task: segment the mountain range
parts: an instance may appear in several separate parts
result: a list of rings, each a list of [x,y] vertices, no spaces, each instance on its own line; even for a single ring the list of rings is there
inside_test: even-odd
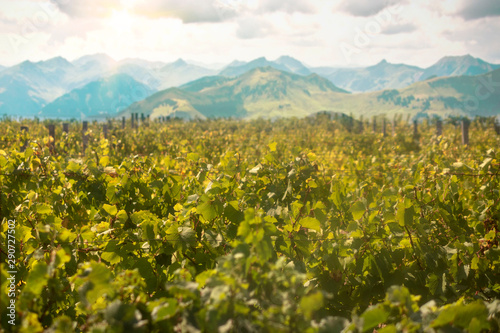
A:
[[[85,56],[70,62],[61,57],[38,62],[25,61],[15,66],[0,69],[0,115],[31,117],[61,117],[76,118],[105,116],[109,117],[156,92],[168,95],[179,101],[189,101],[178,104],[169,101],[171,109],[163,109],[163,113],[183,109],[191,110],[185,115],[207,116],[224,115],[238,116],[277,113],[291,115],[303,115],[309,108],[321,106],[325,109],[337,104],[323,95],[308,96],[304,91],[314,92],[322,90],[319,86],[338,94],[349,95],[345,92],[353,92],[361,102],[372,92],[396,89],[404,94],[403,90],[427,79],[431,79],[450,76],[463,78],[463,82],[471,82],[465,78],[490,72],[500,67],[469,55],[457,57],[444,57],[435,64],[425,69],[404,64],[391,64],[384,60],[373,66],[358,68],[309,67],[289,56],[283,56],[273,61],[262,57],[249,62],[236,60],[221,69],[209,68],[187,62],[181,59],[171,63],[138,59],[128,59],[117,61],[103,54]],[[259,79],[260,85],[247,85],[244,91],[230,88],[233,84],[243,87],[234,80]],[[111,96],[123,96],[117,103],[114,98],[105,98],[105,91]],[[303,80],[317,80],[318,87],[312,87],[310,81],[306,84]],[[189,94],[189,98],[177,98],[176,94]],[[132,97],[131,90],[143,92]],[[265,112],[267,107],[281,111]],[[204,86],[204,90],[194,91],[195,87]],[[270,74],[272,68],[282,74]],[[430,96],[426,95],[415,98],[426,99]],[[246,90],[256,88],[255,93]],[[243,98],[242,92],[250,94]],[[255,99],[260,94],[261,102]],[[204,102],[193,102],[197,98]],[[239,102],[241,107],[233,108]],[[415,101],[413,107],[419,109]],[[376,102],[371,110],[376,110]],[[248,103],[254,97],[255,102]],[[214,111],[218,107],[222,111]]]
[[[133,104],[121,114],[127,116],[131,113],[139,113],[150,114],[153,119],[159,116],[173,116],[182,118],[229,117],[243,117],[248,118],[286,116],[305,116],[310,114],[310,110],[321,110],[332,104],[339,95],[345,95],[349,92],[336,87],[326,79],[314,74],[304,76],[283,71],[268,66],[254,68],[235,78],[230,78],[223,76],[206,77],[177,88],[173,88],[158,92],[142,101]]]
[[[403,64],[389,64],[386,60],[382,60],[381,62],[373,66],[362,68],[331,68],[325,67],[312,69],[313,71],[326,78],[338,86],[353,92],[364,92],[381,90],[386,89],[396,89],[405,87],[417,81],[421,77],[422,69],[417,67]]]
[[[279,70],[301,75],[308,75],[312,73],[310,70],[299,61],[291,57],[287,56],[282,56],[274,61],[270,61],[263,57],[254,60],[249,62],[243,62],[237,61],[232,63],[222,70],[220,71],[219,75],[231,77],[235,77],[241,75],[250,70],[257,68],[266,67],[268,66]]]
[[[233,117],[255,118],[262,117],[301,117],[323,111],[339,112],[344,114],[365,115],[404,113],[412,116],[435,115],[441,116],[454,115],[474,116],[479,115],[494,115],[499,113],[500,99],[500,69],[477,76],[463,76],[436,78],[417,82],[401,89],[391,89],[368,93],[352,94],[335,86],[328,80],[316,74],[303,76],[275,69],[269,66],[253,69],[235,78],[230,78],[223,76],[206,77],[179,87],[158,92],[144,100],[134,103],[119,115],[128,117],[132,113],[150,114],[153,119],[159,116],[169,116],[182,118]]]
[[[43,107],[39,115],[46,118],[69,118],[78,118],[80,114],[85,117],[100,118],[113,117],[134,102],[141,100],[151,95],[154,91],[148,86],[135,80],[130,76],[126,74],[116,74],[112,76],[93,81],[80,88],[75,89],[68,93],[58,98],[51,103]]]
[[[373,66],[362,68],[335,68],[327,67],[311,68],[312,71],[328,79],[337,86],[352,92],[365,92],[376,91],[386,89],[398,89],[403,88],[413,83],[435,77],[474,75],[484,74],[493,70],[500,68],[500,65],[490,64],[480,59],[472,57],[470,54],[463,56],[450,56],[442,58],[435,64],[425,69],[404,64],[392,64],[384,60]]]

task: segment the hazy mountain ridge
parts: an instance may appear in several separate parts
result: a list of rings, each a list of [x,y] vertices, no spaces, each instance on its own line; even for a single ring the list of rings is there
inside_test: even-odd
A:
[[[373,66],[362,68],[343,68],[335,69],[326,67],[324,68],[312,69],[317,73],[327,78],[337,86],[353,92],[359,92],[376,91],[386,89],[398,89],[409,85],[415,82],[419,79],[423,69],[418,67],[401,64],[389,64],[386,60],[382,60],[381,62]]]
[[[484,74],[500,67],[500,65],[491,64],[469,55],[463,56],[450,56],[442,58],[435,64],[425,69],[419,67],[402,64],[392,64],[384,60],[373,66],[358,68],[341,68],[325,67],[311,68],[312,71],[322,76],[327,78],[338,87],[354,92],[366,92],[377,91],[387,89],[400,89],[408,86],[413,83],[430,78],[434,76],[439,77],[451,76],[476,75]]]
[[[295,74],[303,75],[307,75],[311,74],[311,71],[299,61],[289,56],[282,56],[274,61],[269,61],[264,57],[258,58],[249,62],[234,61],[219,72],[219,75],[225,76],[234,77],[241,75],[248,71],[256,68],[267,67],[271,67],[278,70],[282,71],[286,71]]]
[[[154,91],[147,86],[135,80],[131,77],[125,74],[116,74],[116,75],[91,82],[80,88],[75,89],[68,93],[58,98],[51,103],[45,106],[37,115],[41,117],[54,118],[71,118],[104,117],[113,117],[134,102],[141,100],[151,95]]]
[[[424,70],[420,78],[422,81],[434,76],[438,77],[451,76],[463,76],[465,75],[470,76],[483,74],[494,70],[500,68],[500,64],[498,65],[488,63],[478,58],[475,58],[470,55],[464,55],[466,56],[454,57],[445,57],[441,59],[435,64]]]
[[[257,68],[269,67],[280,71],[302,76],[316,73],[321,79],[317,84],[322,84],[328,89],[334,87],[356,92],[382,91],[388,89],[403,89],[415,82],[421,81],[426,76],[447,76],[481,74],[500,67],[469,55],[458,57],[444,57],[435,64],[426,69],[402,64],[391,64],[384,60],[375,65],[364,68],[307,67],[299,61],[289,56],[282,56],[272,62],[263,57],[249,62],[234,61],[220,71],[191,64],[181,59],[170,63],[137,59],[127,59],[116,61],[104,54],[86,55],[71,62],[61,57],[38,62],[25,61],[19,64],[0,70],[0,115],[33,117],[57,98],[101,79],[119,74],[126,74],[139,83],[147,85],[153,92],[177,86],[186,91],[199,92],[204,89],[214,89],[213,85],[224,85],[229,81]],[[268,87],[267,89],[275,89],[275,97],[280,95],[279,89],[275,83],[275,88]],[[232,106],[224,105],[228,111]],[[295,106],[299,104],[297,96]],[[326,87],[328,81],[331,86]]]
[[[470,116],[498,114],[498,107],[500,103],[500,87],[480,100],[476,95],[478,87],[484,84],[483,93],[500,84],[500,69],[477,76],[462,76],[439,78],[418,82],[401,89],[392,89],[368,93],[350,94],[334,85],[329,81],[315,74],[303,76],[277,70],[271,67],[252,69],[236,78],[216,77],[203,78],[180,87],[159,92],[143,101],[135,103],[120,114],[129,116],[131,112],[149,114],[154,118],[158,116],[173,116],[182,111],[184,118],[189,114],[196,118],[195,111],[204,117],[234,117],[255,118],[286,117],[291,116],[302,117],[321,111],[329,111],[357,115],[368,115],[402,113],[409,114],[413,116],[436,115],[444,117],[450,115],[463,115]],[[478,101],[477,107],[471,108],[467,102],[476,97]]]
[[[93,82],[118,74],[126,74],[135,80],[148,86],[152,92],[174,86],[181,85],[204,76],[216,73],[215,71],[188,64],[181,60],[173,63],[153,62],[137,59],[126,59],[118,62],[104,54],[96,54],[84,56],[71,62],[61,57],[57,57],[44,61],[37,62],[25,61],[17,65],[6,68],[0,72],[0,115],[32,117],[39,113],[46,105],[54,101],[55,99]]]

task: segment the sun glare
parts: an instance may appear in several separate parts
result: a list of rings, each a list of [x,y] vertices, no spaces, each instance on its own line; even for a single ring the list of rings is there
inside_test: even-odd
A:
[[[118,10],[113,10],[110,20],[110,24],[115,31],[120,32],[130,32],[132,23],[132,18],[130,14],[129,14],[127,10],[123,10],[117,11]]]

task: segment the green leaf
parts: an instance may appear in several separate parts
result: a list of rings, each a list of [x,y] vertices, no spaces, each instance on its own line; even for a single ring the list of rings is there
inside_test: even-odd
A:
[[[384,323],[389,317],[389,313],[384,309],[380,306],[375,306],[368,309],[360,316],[363,320],[363,332],[367,332],[372,330],[380,324]]]
[[[310,319],[311,318],[313,313],[323,307],[323,294],[319,291],[318,291],[314,293],[313,294],[302,297],[300,301],[300,308],[306,317],[306,318]]]
[[[379,333],[396,333],[398,332],[397,327],[391,324],[392,325],[388,325],[382,328],[377,330],[378,332]]]
[[[123,254],[121,250],[117,245],[117,241],[109,241],[105,249],[101,254],[101,258],[106,261],[113,265],[121,261],[123,256]]]
[[[46,204],[38,204],[36,207],[37,213],[42,214],[48,214],[52,213],[52,207]]]
[[[70,160],[66,168],[66,170],[70,171],[71,172],[75,172],[75,173],[81,170],[82,167],[81,164],[74,162],[76,161]]]
[[[456,311],[454,321],[454,325],[458,327],[464,328],[468,328],[472,320],[475,319],[481,322],[487,322],[488,312],[487,308],[482,301],[477,301],[472,303],[471,303],[464,306],[460,306]],[[485,327],[485,328],[489,328],[489,325]]]
[[[358,220],[362,218],[366,210],[366,208],[364,204],[362,202],[358,201],[351,207],[351,209],[350,210],[355,220]]]
[[[104,260],[108,262],[113,265],[116,264],[121,261],[122,258],[115,252],[102,252],[101,257]]]
[[[179,227],[179,233],[180,239],[186,243],[191,244],[195,243],[196,241],[196,232],[192,229],[188,227]]]
[[[100,166],[104,167],[108,166],[109,162],[109,158],[108,156],[104,156],[100,158],[99,163]]]
[[[405,206],[407,206],[405,202],[400,202],[397,207],[398,207],[397,213],[396,214],[396,218],[400,226],[404,227],[405,226],[412,226],[413,224],[413,218],[415,214],[414,209],[414,208],[410,206],[409,208]]]
[[[468,332],[471,333],[478,333],[489,330],[490,329],[490,325],[488,321],[486,320],[482,320],[475,317],[473,317],[468,326]]]
[[[151,293],[155,291],[157,286],[157,279],[155,275],[152,267],[148,259],[144,258],[139,258],[135,263],[133,267],[133,268],[137,268],[142,277],[146,283],[148,290]]]
[[[177,300],[172,298],[167,298],[169,299],[162,300],[162,304],[154,308],[151,313],[152,318],[154,323],[156,323],[160,321],[172,318],[176,313],[178,308],[178,304]]]
[[[265,262],[269,260],[273,257],[274,248],[271,242],[268,238],[264,239],[256,242],[254,245],[255,248],[260,260],[263,262]]]
[[[39,296],[47,282],[48,278],[48,268],[47,264],[43,261],[38,261],[32,268],[29,275],[24,288],[22,292],[30,292],[37,296]]]
[[[112,205],[105,204],[104,203],[103,208],[109,215],[114,216],[116,215],[118,211],[116,206]]]
[[[98,298],[103,296],[111,287],[110,282],[112,275],[108,267],[107,267],[102,263],[90,262],[92,263],[85,265],[87,266],[84,270],[82,276],[84,282],[78,290],[82,301],[86,305],[91,305],[95,303]]]
[[[315,218],[311,217],[306,217],[302,219],[301,219],[299,223],[301,226],[302,227],[314,230],[319,232],[321,229],[321,225],[319,221]]]
[[[195,162],[199,160],[200,158],[199,154],[195,153],[188,153],[186,159],[187,157],[187,160],[193,161]]]
[[[202,196],[201,199],[201,204],[197,206],[197,213],[202,215],[203,217],[206,221],[210,221],[216,218],[219,214],[221,210],[222,206],[215,201],[216,200],[211,200],[206,196]]]

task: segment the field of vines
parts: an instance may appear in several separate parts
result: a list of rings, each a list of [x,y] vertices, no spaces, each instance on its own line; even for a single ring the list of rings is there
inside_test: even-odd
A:
[[[1,332],[380,332],[500,332],[500,139],[490,119],[477,119],[470,124],[470,144],[462,146],[460,125],[445,122],[442,136],[437,136],[432,120],[419,124],[417,137],[408,123],[398,120],[395,135],[374,132],[365,124],[363,133],[356,122],[320,115],[315,118],[247,121],[229,120],[146,122],[135,129],[113,122],[106,139],[100,122],[88,124],[88,148],[82,153],[82,123],[72,121],[66,134],[58,121],[54,138],[48,136],[48,121],[3,119],[0,124],[0,265],[1,271],[0,320]]]

